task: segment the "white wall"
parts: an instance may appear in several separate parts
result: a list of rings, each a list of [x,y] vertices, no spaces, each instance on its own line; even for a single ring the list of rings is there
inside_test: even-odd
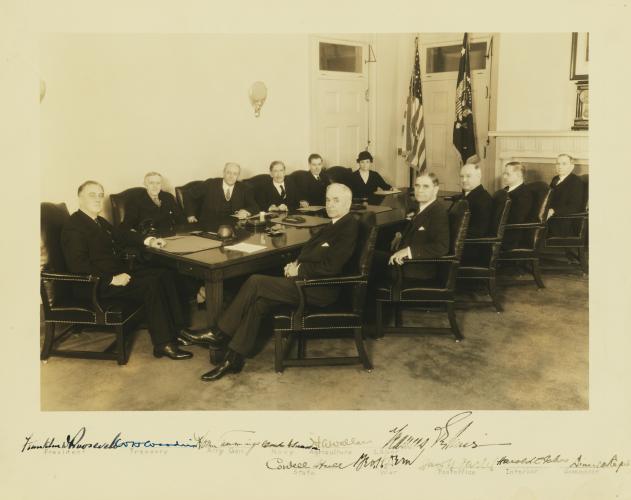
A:
[[[264,172],[273,159],[285,160],[289,170],[304,168],[309,152],[307,35],[118,35],[47,35],[40,42],[40,72],[47,85],[47,94],[41,104],[41,200],[68,202],[72,211],[76,206],[76,187],[87,178],[100,180],[110,194],[141,183],[147,170],[160,170],[171,188],[194,179],[218,176],[226,160],[241,163],[243,176]],[[248,97],[249,86],[259,79],[268,86],[268,97],[259,118],[255,118]]]
[[[569,79],[571,40],[571,33],[539,33],[535,34],[523,33],[501,33],[500,37],[499,50],[494,64],[498,64],[496,131],[553,131],[570,130],[573,123],[575,95],[575,85]]]

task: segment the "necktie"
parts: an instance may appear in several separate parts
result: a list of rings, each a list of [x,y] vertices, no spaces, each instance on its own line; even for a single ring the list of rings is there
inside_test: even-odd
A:
[[[283,201],[286,197],[286,192],[284,188],[284,185],[281,184],[280,189],[280,196]]]
[[[226,201],[230,201],[231,195],[230,188],[226,188],[225,195],[225,197]]]

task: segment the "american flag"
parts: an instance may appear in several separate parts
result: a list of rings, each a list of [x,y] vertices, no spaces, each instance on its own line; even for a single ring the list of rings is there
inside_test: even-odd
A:
[[[476,156],[476,146],[473,114],[472,109],[472,94],[468,40],[468,35],[466,32],[464,35],[460,61],[456,92],[455,109],[455,119],[453,133],[453,143],[460,154],[463,164],[472,157]]]
[[[407,159],[409,165],[420,173],[426,169],[426,153],[425,140],[424,115],[421,84],[420,59],[417,38],[416,42],[414,66],[409,87],[409,92],[402,130],[402,135],[405,141],[405,144],[402,153]]]

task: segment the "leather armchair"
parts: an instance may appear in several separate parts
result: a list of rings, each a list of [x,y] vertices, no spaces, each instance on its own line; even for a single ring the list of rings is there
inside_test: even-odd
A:
[[[112,208],[112,222],[115,227],[119,225],[124,219],[126,208],[129,201],[134,198],[139,196],[147,190],[142,187],[134,187],[125,190],[119,193],[109,195]]]
[[[201,208],[203,197],[198,197],[193,195],[197,190],[198,192],[205,181],[195,180],[184,185],[175,187],[175,194],[177,202],[184,213],[187,214],[186,210],[190,205],[193,209],[192,211],[198,219]]]
[[[405,260],[401,266],[395,266],[396,279],[378,284],[376,288],[376,331],[377,337],[382,337],[385,331],[393,333],[403,333],[410,331],[439,330],[452,332],[457,342],[464,338],[459,329],[454,310],[456,277],[462,254],[469,218],[469,212],[466,200],[460,200],[453,205],[449,213],[450,237],[450,250],[448,254],[438,258]],[[399,305],[421,306],[425,309],[432,309],[447,312],[450,328],[402,327],[399,311]],[[438,272],[436,278],[430,280],[409,278],[405,276],[414,274],[407,272],[411,267],[435,262],[438,266]],[[383,303],[392,303],[395,307],[395,327],[383,327]]]
[[[41,203],[41,258],[40,293],[43,306],[45,329],[45,338],[41,356],[41,360],[46,360],[51,356],[55,356],[90,359],[103,359],[116,360],[120,366],[127,363],[131,346],[132,336],[127,334],[129,329],[142,315],[143,307],[128,301],[101,301],[97,294],[100,279],[96,276],[75,274],[67,272],[61,247],[61,230],[69,215],[66,204]],[[115,341],[105,351],[91,351],[64,349],[60,348],[70,334],[88,328],[92,331],[102,332],[106,331],[115,333]],[[86,287],[89,291],[87,300],[76,299],[72,289],[77,286]],[[57,327],[65,327],[64,331],[56,335]]]
[[[283,308],[274,316],[273,327],[275,339],[275,371],[281,373],[286,366],[343,365],[361,363],[366,370],[372,370],[372,365],[365,348],[362,328],[367,284],[378,231],[373,212],[359,215],[360,229],[355,252],[346,267],[342,276],[307,280],[297,280],[295,283],[300,294],[300,302],[297,308]],[[358,356],[348,357],[306,357],[306,340],[321,332],[328,333],[352,329]],[[343,289],[340,298],[336,303],[324,308],[312,306],[306,303],[305,290],[311,287],[338,287]],[[297,357],[289,358],[293,344],[293,340],[298,340]]]
[[[492,218],[490,235],[488,237],[472,238],[465,239],[463,255],[471,257],[462,261],[458,269],[457,279],[460,283],[476,281],[484,281],[487,285],[488,293],[495,308],[498,313],[503,310],[497,298],[496,287],[496,275],[497,261],[501,249],[501,245],[510,208],[511,201],[506,191],[500,190],[493,198]]]
[[[540,265],[540,251],[545,239],[546,222],[545,219],[548,209],[550,190],[549,186],[543,182],[533,182],[526,185],[534,195],[533,212],[531,218],[532,222],[517,224],[506,224],[505,231],[518,231],[524,233],[524,237],[520,240],[528,242],[517,248],[502,249],[498,258],[498,262],[510,262],[514,263],[523,262],[529,262],[531,266],[531,271],[534,279],[539,289],[546,288],[541,276]]]
[[[588,273],[588,209],[588,174],[580,176],[583,183],[583,211],[562,216],[554,215],[547,220],[548,227],[552,224],[561,222],[568,229],[567,234],[557,236],[547,235],[545,241],[545,248],[559,248],[566,249],[568,255],[577,259],[584,275]],[[577,254],[573,254],[572,250],[576,250]]]

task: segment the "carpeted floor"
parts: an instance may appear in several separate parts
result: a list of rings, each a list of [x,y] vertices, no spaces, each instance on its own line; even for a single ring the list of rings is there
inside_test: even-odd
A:
[[[457,344],[450,335],[387,336],[380,340],[367,339],[367,346],[374,365],[373,372],[364,372],[360,366],[289,368],[280,376],[273,369],[273,343],[270,339],[259,354],[248,361],[242,373],[228,376],[214,383],[204,383],[198,377],[210,368],[207,349],[191,347],[195,358],[179,362],[154,358],[147,330],[138,330],[128,365],[119,366],[113,361],[80,360],[54,357],[41,365],[41,409],[50,411],[79,410],[445,410],[454,409],[493,410],[588,410],[589,353],[588,330],[588,278],[550,270],[543,276],[547,287],[539,292],[530,280],[499,288],[505,312],[498,315],[492,307],[461,306],[456,315],[466,340]],[[352,339],[321,339],[309,343],[310,354],[355,353]],[[404,311],[404,324],[446,324],[446,316],[419,311]],[[77,334],[67,342],[88,344],[110,339],[105,334]],[[194,323],[201,326],[205,315],[200,311],[195,314]]]

